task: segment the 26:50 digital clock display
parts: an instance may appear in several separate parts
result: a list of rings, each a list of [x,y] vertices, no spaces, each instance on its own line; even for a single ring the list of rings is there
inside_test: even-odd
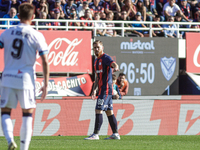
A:
[[[123,70],[123,73],[127,75],[127,79],[130,84],[135,83],[133,82],[137,83],[141,83],[144,84],[148,82],[148,83],[152,84],[154,82],[155,76],[155,68],[153,63],[141,63],[139,67],[140,68],[136,67],[135,68],[135,64],[131,62],[132,63],[127,64],[124,62],[123,61],[120,65],[120,70]],[[136,78],[136,74],[140,74],[140,77],[138,78]]]

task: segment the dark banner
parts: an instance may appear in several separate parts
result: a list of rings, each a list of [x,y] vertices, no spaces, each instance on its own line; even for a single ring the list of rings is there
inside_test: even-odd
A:
[[[120,68],[120,72],[126,73],[126,78],[129,83],[129,90],[128,95],[176,95],[179,93],[178,80],[179,61],[178,58],[178,39],[162,38],[126,38],[118,37],[114,38],[104,37],[96,37],[96,39],[101,40],[104,45],[104,52],[110,55],[118,64]],[[117,71],[116,75],[120,74]]]

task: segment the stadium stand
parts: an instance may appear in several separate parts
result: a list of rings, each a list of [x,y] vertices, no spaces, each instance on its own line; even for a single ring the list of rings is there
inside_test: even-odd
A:
[[[0,0],[0,16],[1,21],[0,25],[2,25],[2,22],[8,21],[8,28],[13,25],[5,18],[3,21],[1,18],[7,14],[12,6],[19,5],[22,3],[27,2],[32,3],[36,7],[35,16],[36,16],[35,23],[35,29],[43,29],[39,26],[44,24],[40,22],[48,22],[52,24],[48,28],[63,30],[71,30],[69,29],[83,30],[83,26],[78,25],[76,26],[73,24],[82,24],[89,23],[93,24],[96,22],[94,18],[94,13],[98,11],[100,14],[100,20],[106,24],[111,23],[115,24],[112,27],[108,26],[98,28],[98,29],[115,30],[123,37],[126,30],[132,30],[134,34],[138,29],[145,30],[142,32],[148,33],[149,37],[153,37],[152,31],[157,30],[165,30],[164,26],[166,26],[167,22],[165,7],[164,6],[172,4],[177,7],[177,12],[172,13],[175,18],[174,24],[176,28],[172,30],[176,30],[179,31],[178,34],[184,35],[184,31],[195,31],[199,32],[200,18],[200,0],[189,1],[185,0],[169,0],[169,3],[165,0],[156,0],[158,1],[150,0],[138,0],[134,1],[128,0],[92,0],[94,1],[86,0],[65,0],[46,0],[48,1],[43,0],[39,3],[38,1],[34,0],[14,0],[10,1],[6,0]],[[86,9],[79,9],[77,8],[81,8],[86,4],[88,4],[86,8],[91,10],[90,19],[84,21],[81,17],[79,11],[81,10],[81,13],[84,14]],[[47,13],[47,17],[48,21],[43,19],[38,19],[40,12],[44,12],[43,11]],[[97,28],[93,26],[84,27],[84,30],[92,30],[95,37]],[[114,14],[113,19],[106,22],[106,16],[109,12]],[[60,15],[59,20],[53,21],[54,17],[54,12],[58,12],[59,9]],[[154,25],[158,24],[155,18],[156,14],[160,16],[159,28]],[[135,27],[131,27],[135,24],[144,24],[147,28]],[[123,10],[127,12],[127,19],[121,19],[122,14]],[[140,23],[135,22],[137,14],[141,14],[141,18]],[[71,14],[75,9],[76,19],[71,18]],[[1,26],[0,28],[4,29],[5,26]],[[177,35],[177,37],[185,38],[184,37]],[[182,19],[177,20],[178,17]],[[58,22],[57,24],[52,22]],[[128,23],[131,26],[127,26]],[[60,26],[56,25],[59,23]],[[46,7],[41,7],[44,5]]]

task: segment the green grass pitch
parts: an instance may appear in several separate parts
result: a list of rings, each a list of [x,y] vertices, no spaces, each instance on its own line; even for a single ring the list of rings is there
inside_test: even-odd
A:
[[[86,136],[33,136],[32,139],[29,149],[30,150],[94,150],[129,150],[183,150],[200,150],[200,136],[198,135],[187,136],[187,135],[183,136],[178,135],[174,136],[121,136],[121,140],[105,140],[103,139],[109,136],[100,136],[100,140],[91,141],[87,140],[83,140]],[[4,137],[0,137],[0,150],[7,150],[7,143]],[[18,146],[17,150],[19,150],[20,141],[19,137],[15,137],[15,140]]]

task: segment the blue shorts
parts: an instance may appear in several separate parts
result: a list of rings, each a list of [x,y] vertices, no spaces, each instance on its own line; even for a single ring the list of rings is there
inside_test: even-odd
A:
[[[113,110],[112,95],[99,95],[97,99],[96,108],[97,110],[101,110],[105,111],[109,110]]]

